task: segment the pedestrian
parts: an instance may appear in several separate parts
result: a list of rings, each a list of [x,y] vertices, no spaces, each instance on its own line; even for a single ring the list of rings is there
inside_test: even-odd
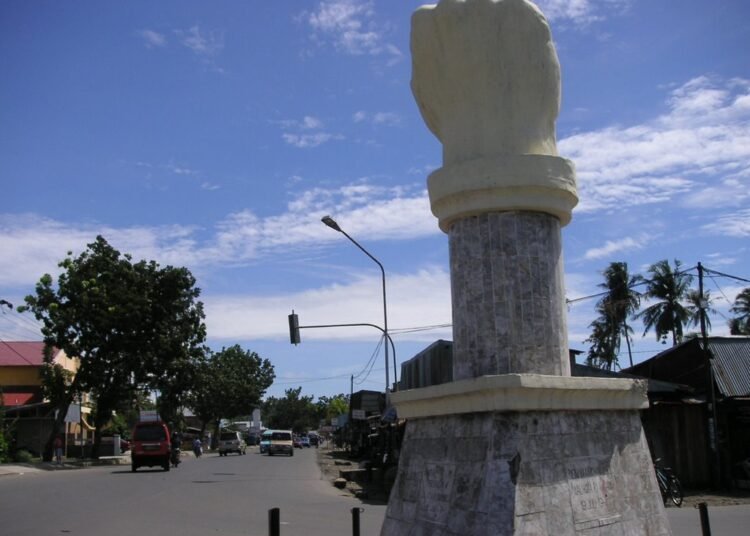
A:
[[[62,465],[63,447],[63,443],[62,439],[60,435],[56,436],[53,444],[54,448],[55,461],[58,465]]]

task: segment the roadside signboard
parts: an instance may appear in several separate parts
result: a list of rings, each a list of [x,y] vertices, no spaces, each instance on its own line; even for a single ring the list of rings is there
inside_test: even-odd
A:
[[[365,420],[366,418],[366,414],[365,410],[358,409],[354,409],[353,411],[352,409],[352,419],[355,420]]]

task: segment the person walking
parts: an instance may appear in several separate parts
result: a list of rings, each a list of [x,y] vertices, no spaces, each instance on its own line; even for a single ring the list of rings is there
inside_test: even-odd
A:
[[[63,447],[63,443],[62,439],[60,435],[55,437],[53,445],[54,449],[55,460],[58,465],[62,465]]]

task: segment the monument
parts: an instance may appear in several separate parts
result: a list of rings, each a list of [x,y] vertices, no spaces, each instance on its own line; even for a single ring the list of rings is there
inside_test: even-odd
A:
[[[568,353],[561,236],[577,200],[574,165],[557,154],[554,128],[560,105],[560,68],[548,23],[539,9],[528,0],[442,0],[439,4],[422,7],[413,14],[411,44],[413,63],[412,89],[425,122],[443,145],[443,166],[428,177],[431,210],[449,239],[454,341],[454,382],[391,394],[391,401],[408,423],[396,479],[381,532],[383,536],[561,535],[598,534],[635,535],[670,535],[638,411],[648,406],[644,382],[630,380],[571,377]]]

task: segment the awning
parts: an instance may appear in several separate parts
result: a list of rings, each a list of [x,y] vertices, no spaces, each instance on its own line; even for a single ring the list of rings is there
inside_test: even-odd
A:
[[[3,406],[7,407],[22,406],[29,404],[35,397],[37,393],[29,392],[20,392],[16,393],[2,393],[2,402]]]

